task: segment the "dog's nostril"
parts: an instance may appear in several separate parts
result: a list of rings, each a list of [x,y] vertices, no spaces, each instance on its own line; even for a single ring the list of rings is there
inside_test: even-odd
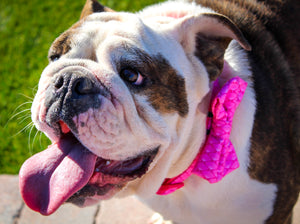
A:
[[[55,81],[54,85],[56,89],[59,89],[63,86],[64,82],[64,78],[65,77],[62,76],[58,77]]]
[[[89,78],[84,77],[80,77],[73,81],[72,87],[73,91],[74,92],[81,95],[93,93],[94,86],[92,82]]]
[[[54,80],[53,85],[56,93],[65,94],[68,92],[72,95],[72,94],[76,94],[72,97],[83,95],[94,94],[99,93],[99,90],[96,85],[95,81],[92,80],[92,78],[80,73],[73,72],[71,73],[65,73],[61,74]]]

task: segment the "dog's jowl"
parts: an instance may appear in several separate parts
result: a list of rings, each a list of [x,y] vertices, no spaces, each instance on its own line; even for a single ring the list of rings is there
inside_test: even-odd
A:
[[[47,135],[52,143],[47,149],[28,159],[20,170],[20,190],[24,200],[30,208],[44,215],[51,215],[66,201],[82,206],[92,205],[102,200],[135,194],[155,210],[177,223],[202,224],[287,224],[292,223],[292,211],[298,197],[300,185],[300,115],[299,83],[300,57],[299,1],[284,1],[200,0],[196,2],[170,1],[149,7],[137,13],[115,12],[94,0],[87,0],[79,21],[55,40],[49,50],[49,64],[43,71],[32,107],[32,119],[36,127]]]

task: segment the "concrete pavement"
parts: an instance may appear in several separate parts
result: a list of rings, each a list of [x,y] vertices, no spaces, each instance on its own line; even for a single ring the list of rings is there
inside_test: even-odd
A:
[[[71,204],[66,204],[60,207],[53,215],[46,217],[29,209],[24,203],[21,198],[18,187],[18,177],[9,175],[0,175],[0,224],[146,224],[147,222],[154,213],[153,211],[140,202],[134,197],[129,197],[122,199],[114,199],[106,201],[96,206],[83,208],[79,208]]]
[[[0,175],[0,224],[146,224],[154,212],[136,199],[135,197],[129,197],[122,199],[114,199],[103,202],[99,205],[85,208],[79,208],[70,204],[65,204],[57,211],[53,215],[46,217],[29,209],[23,202],[20,195],[18,187],[18,177],[9,175]],[[300,203],[299,201],[295,208],[294,220],[293,224],[300,224]]]

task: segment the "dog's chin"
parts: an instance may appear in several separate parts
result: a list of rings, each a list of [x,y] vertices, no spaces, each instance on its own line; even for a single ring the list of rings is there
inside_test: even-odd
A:
[[[107,160],[98,156],[97,157],[93,173],[87,184],[82,188],[70,197],[66,201],[77,205],[81,207],[88,206],[96,203],[100,200],[106,200],[112,197],[126,186],[128,182],[132,181],[143,176],[148,170],[151,164],[158,152],[159,147],[155,147],[157,148],[150,149],[134,157],[126,159],[121,161],[113,160]],[[91,151],[84,146],[71,131],[62,135],[61,138],[67,138],[71,139],[70,142],[83,145],[85,149]]]

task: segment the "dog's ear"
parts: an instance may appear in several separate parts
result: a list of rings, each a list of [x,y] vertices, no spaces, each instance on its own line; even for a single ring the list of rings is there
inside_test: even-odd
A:
[[[81,13],[80,19],[82,19],[91,14],[97,12],[114,12],[113,10],[100,4],[97,0],[87,0]]]
[[[187,54],[193,54],[199,58],[205,65],[211,80],[215,80],[222,71],[223,67],[225,51],[232,39],[235,39],[245,50],[251,50],[251,47],[237,26],[228,18],[222,15],[214,13],[204,13],[197,16],[185,17],[177,20],[175,28],[176,34],[175,34],[179,40]]]

